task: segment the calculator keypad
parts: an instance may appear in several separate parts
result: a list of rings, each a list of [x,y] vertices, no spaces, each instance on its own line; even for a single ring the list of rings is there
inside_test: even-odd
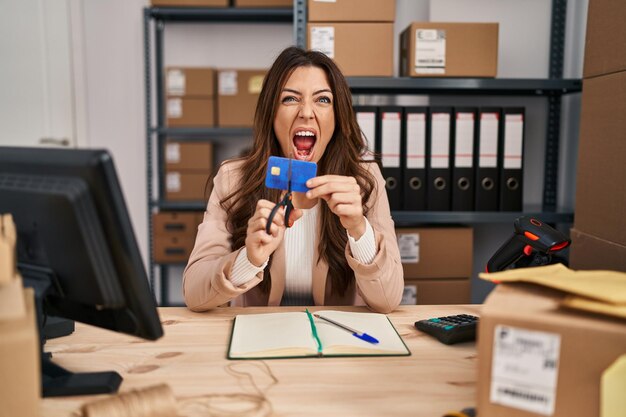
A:
[[[478,317],[466,314],[456,315],[432,318],[425,320],[421,320],[415,323],[416,328],[435,337],[444,344],[451,344],[475,339],[476,328]]]

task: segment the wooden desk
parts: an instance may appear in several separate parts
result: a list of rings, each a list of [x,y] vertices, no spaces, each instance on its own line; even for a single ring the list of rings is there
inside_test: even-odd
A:
[[[124,379],[120,391],[142,388],[161,383],[169,383],[177,399],[199,396],[227,395],[220,398],[232,409],[236,402],[240,410],[252,406],[229,394],[259,394],[250,380],[263,391],[269,407],[255,414],[238,414],[248,416],[385,416],[442,416],[446,411],[458,410],[475,404],[476,378],[476,351],[474,342],[447,346],[416,330],[412,325],[416,320],[438,316],[466,313],[478,315],[480,306],[402,306],[389,317],[413,354],[408,357],[320,358],[255,361],[232,361],[225,359],[233,317],[238,314],[276,312],[278,308],[222,308],[206,313],[194,313],[184,308],[160,308],[160,313],[166,335],[154,343],[77,323],[75,333],[70,336],[49,341],[45,350],[52,352],[55,363],[75,372],[116,370]],[[85,402],[104,397],[100,396],[43,399],[42,417],[69,417]],[[360,307],[334,307],[338,310],[368,311]],[[281,307],[279,311],[302,311],[300,307]],[[310,310],[328,309],[328,307],[315,307]],[[275,377],[275,383],[267,372]]]

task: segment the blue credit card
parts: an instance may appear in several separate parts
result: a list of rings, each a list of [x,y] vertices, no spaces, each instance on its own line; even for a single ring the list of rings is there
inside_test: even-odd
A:
[[[307,180],[316,176],[317,168],[317,163],[304,161],[280,157],[272,156],[269,159],[265,182],[266,187],[283,190],[288,190],[289,164],[291,160],[291,187],[292,191],[301,192],[306,192],[310,189],[305,185]]]

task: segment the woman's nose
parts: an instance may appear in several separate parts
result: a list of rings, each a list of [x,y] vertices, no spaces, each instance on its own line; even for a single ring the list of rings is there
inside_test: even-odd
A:
[[[301,105],[300,108],[299,116],[303,118],[308,119],[313,118],[314,114],[313,111],[313,107],[311,103],[307,100],[304,100]]]

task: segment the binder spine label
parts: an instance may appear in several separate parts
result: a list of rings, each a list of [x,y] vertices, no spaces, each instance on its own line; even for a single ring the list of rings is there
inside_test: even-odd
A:
[[[425,169],[426,125],[425,113],[412,113],[407,115],[407,132],[406,167],[412,169]]]
[[[360,128],[364,137],[364,141],[367,147],[367,151],[363,158],[366,160],[373,160],[374,156],[373,154],[375,147],[375,142],[376,120],[376,114],[373,112],[357,112],[356,117]]]
[[[430,166],[433,168],[449,168],[450,144],[450,113],[432,113],[432,121]]]
[[[390,168],[400,168],[401,133],[401,117],[399,112],[385,112],[382,116],[382,131],[381,160],[383,167]]]
[[[498,146],[498,113],[481,113],[480,138],[479,160],[478,167],[486,167],[497,168]]]
[[[474,113],[458,113],[456,123],[456,133],[454,166],[458,168],[472,168],[473,164],[474,128]]]
[[[503,158],[503,165],[504,169],[522,169],[523,137],[523,116],[520,114],[511,114],[505,116],[505,125],[506,139],[504,145]]]

